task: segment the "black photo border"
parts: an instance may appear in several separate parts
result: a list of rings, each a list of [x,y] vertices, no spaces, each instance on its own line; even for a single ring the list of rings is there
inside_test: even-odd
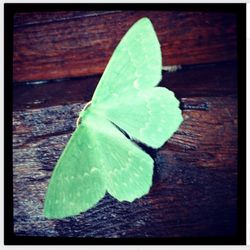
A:
[[[169,4],[165,3],[131,4],[116,3],[112,4],[91,3],[75,4],[66,3],[64,4],[17,3],[5,3],[4,6],[4,244],[7,245],[105,245],[246,245],[246,4],[242,3],[236,4],[230,4],[226,3],[220,4]],[[238,78],[238,179],[238,192],[237,209],[238,207],[237,234],[233,237],[203,237],[181,238],[120,238],[116,239],[102,238],[84,238],[60,237],[16,236],[14,232],[13,209],[13,195],[12,142],[12,112],[13,98],[12,94],[13,70],[13,18],[15,13],[22,12],[32,12],[74,10],[84,10],[145,10],[186,11],[228,12],[237,14],[237,28]]]

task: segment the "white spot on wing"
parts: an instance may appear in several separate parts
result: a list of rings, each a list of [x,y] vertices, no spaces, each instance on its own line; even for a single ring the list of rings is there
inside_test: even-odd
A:
[[[89,171],[92,173],[97,171],[99,170],[95,167],[94,167]]]
[[[158,132],[162,132],[162,128],[160,127],[156,130],[158,130]]]
[[[131,150],[129,150],[128,153],[129,156],[132,156],[133,155],[133,151]]]
[[[134,173],[135,176],[138,177],[139,177],[139,174],[138,173]]]
[[[137,78],[133,83],[134,88],[138,89],[139,88],[139,84]]]
[[[140,134],[142,134],[144,130],[144,128],[140,128],[139,131]]]

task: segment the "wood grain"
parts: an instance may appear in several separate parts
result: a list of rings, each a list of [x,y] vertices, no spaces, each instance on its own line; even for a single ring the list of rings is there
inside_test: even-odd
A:
[[[175,72],[170,73],[163,71],[163,78],[159,85],[169,88],[176,93],[177,97],[215,96],[236,95],[237,93],[237,65],[234,60],[229,62],[182,67],[182,69]],[[58,105],[63,105],[80,102],[83,103],[91,100],[92,95],[100,79],[101,75],[88,76],[90,77],[59,80],[55,80],[39,82],[35,81],[33,82],[15,83],[13,88],[14,108],[16,110],[33,109],[53,106]]]
[[[150,152],[155,161],[153,185],[148,195],[132,203],[124,202],[119,202],[107,194],[94,208],[78,216],[61,220],[48,220],[42,216],[44,197],[53,168],[66,143],[75,127],[75,123],[78,113],[95,89],[84,86],[94,86],[91,81],[96,82],[98,77],[77,79],[73,82],[55,81],[38,85],[27,84],[14,84],[14,93],[13,134],[14,231],[18,235],[61,236],[118,238],[135,237],[165,237],[232,236],[236,234],[237,224],[237,133],[238,128],[237,119],[237,98],[235,81],[236,65],[233,61],[223,64],[188,68],[172,73],[166,73],[161,84],[163,86],[170,85],[184,104],[206,104],[209,110],[183,110],[184,121],[180,128],[170,140],[158,151]],[[68,85],[71,85],[73,96],[64,102],[64,97],[70,94]],[[82,86],[84,90],[82,94],[74,95]],[[45,103],[43,99],[49,98]]]
[[[103,11],[97,12],[75,11],[77,12],[57,12],[19,13],[14,16],[14,44],[13,67],[13,79],[17,82],[23,81],[42,80],[86,76],[98,74],[102,73],[109,59],[118,43],[122,37],[134,22],[140,18],[146,16],[152,20],[161,45],[164,65],[174,65],[179,64],[183,65],[216,62],[236,59],[236,16],[230,13],[202,12],[150,11],[116,11],[111,13]]]

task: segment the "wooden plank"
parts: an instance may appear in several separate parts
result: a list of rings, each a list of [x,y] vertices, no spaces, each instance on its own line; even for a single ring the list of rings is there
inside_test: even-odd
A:
[[[237,95],[237,88],[236,84],[237,80],[237,67],[236,62],[232,61],[232,62],[204,65],[183,67],[182,69],[171,73],[163,71],[163,78],[159,86],[164,86],[175,92],[178,97],[212,96]],[[67,104],[90,101],[96,87],[101,76],[96,74],[95,76],[72,79],[67,79],[59,81],[31,82],[19,83],[15,84],[13,90],[14,106],[14,110],[32,109],[52,106],[57,105]]]
[[[44,197],[51,172],[69,137],[74,128],[77,114],[82,108],[82,104],[76,104],[22,111],[14,111],[13,116],[14,135],[13,146],[14,190],[14,210],[15,232],[18,235],[60,235],[88,237],[157,237],[180,236],[198,236],[229,235],[234,234],[236,229],[237,165],[237,99],[233,97],[198,97],[182,99],[185,103],[207,103],[210,111],[185,110],[183,114],[185,120],[178,132],[170,139],[160,151],[151,153],[155,160],[155,166],[154,183],[148,195],[131,203],[124,202],[120,203],[108,195],[93,209],[77,217],[60,220],[48,220],[43,217],[42,212]]]
[[[94,208],[78,216],[61,220],[48,220],[42,216],[44,197],[50,176],[57,160],[76,125],[76,119],[85,102],[91,98],[94,88],[89,89],[85,86],[94,86],[89,77],[84,78],[72,83],[60,81],[40,85],[24,84],[18,84],[14,85],[14,99],[13,126],[13,174],[14,196],[14,228],[16,235],[98,237],[164,237],[231,236],[235,235],[237,227],[237,194],[238,120],[235,78],[236,68],[233,62],[219,65],[208,65],[200,67],[188,68],[172,73],[165,74],[162,85],[166,85],[166,80],[174,88],[182,103],[191,105],[196,104],[207,104],[208,110],[183,110],[184,122],[171,139],[158,151],[151,150],[150,154],[155,160],[153,184],[148,195],[132,203],[124,202],[119,202],[107,194]],[[66,98],[70,93],[70,84],[74,98]],[[48,102],[43,102],[44,96],[49,96]]]
[[[236,58],[236,16],[230,13],[200,12],[126,11],[110,13],[82,12],[75,12],[41,13],[29,14],[31,13],[16,14],[14,21],[14,41],[13,74],[14,81],[18,82],[23,81],[42,80],[93,75],[102,73],[110,57],[119,41],[132,24],[141,17],[147,16],[152,20],[159,38],[161,45],[164,65],[173,65],[180,64],[184,65],[232,60]]]
[[[108,10],[106,11],[64,11],[56,12],[58,11],[52,12],[54,11],[48,12],[35,12],[17,13],[14,17],[14,27],[25,26],[27,26],[37,24],[47,24],[53,22],[59,22],[68,20],[84,18],[91,17],[95,16],[95,17],[103,15],[107,15],[118,12],[122,12],[118,10]]]

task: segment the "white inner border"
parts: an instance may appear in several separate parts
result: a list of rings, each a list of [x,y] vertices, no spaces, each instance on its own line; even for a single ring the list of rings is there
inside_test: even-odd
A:
[[[248,246],[250,245],[250,217],[249,213],[250,201],[250,196],[248,191],[247,194],[247,246],[177,246],[83,246],[14,246],[4,246],[3,243],[4,223],[3,206],[4,199],[3,192],[4,191],[3,186],[4,177],[3,174],[4,173],[3,168],[4,164],[3,159],[3,152],[4,148],[3,141],[4,136],[3,125],[3,116],[4,112],[3,109],[4,91],[3,93],[4,85],[4,76],[3,72],[4,64],[4,49],[3,45],[4,35],[4,15],[3,17],[4,6],[3,8],[4,3],[201,3],[250,3],[250,0],[229,0],[225,1],[213,0],[202,0],[204,1],[195,0],[191,1],[187,0],[180,1],[176,0],[158,0],[152,1],[144,0],[132,0],[128,1],[120,0],[111,0],[107,1],[103,0],[98,1],[84,0],[86,1],[78,0],[69,1],[47,0],[42,1],[40,0],[35,1],[29,0],[21,0],[17,1],[5,0],[0,0],[0,48],[1,61],[0,74],[1,83],[0,100],[0,110],[1,114],[0,119],[0,133],[1,138],[0,143],[0,158],[1,162],[0,175],[0,219],[0,249],[4,248],[13,249],[66,249],[75,248],[87,250],[94,249],[114,250],[121,249],[141,250],[144,249],[171,249],[175,250],[184,249],[200,249],[204,250],[209,249],[221,249],[225,250],[236,249],[250,249]],[[247,83],[249,83],[249,77],[250,67],[249,63],[250,55],[249,49],[250,43],[250,9],[249,4],[247,4]],[[249,144],[250,135],[247,132],[247,192],[250,188],[250,173],[248,169],[250,153]],[[250,121],[250,112],[248,108],[250,105],[250,88],[247,86],[247,128]]]

